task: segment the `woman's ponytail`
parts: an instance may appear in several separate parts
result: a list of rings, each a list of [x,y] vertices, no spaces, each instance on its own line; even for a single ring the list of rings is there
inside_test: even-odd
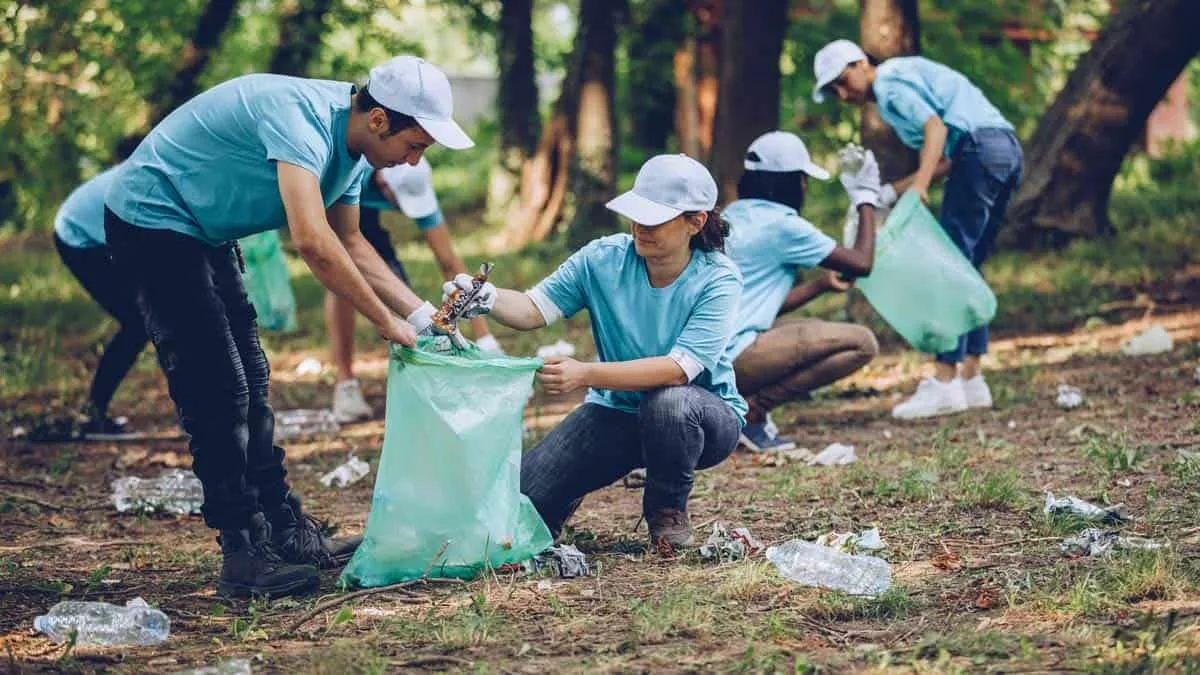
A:
[[[730,233],[730,225],[723,217],[718,209],[715,208],[706,212],[707,218],[703,228],[691,238],[690,243],[691,248],[707,252],[715,251],[724,253],[725,249],[725,241]]]

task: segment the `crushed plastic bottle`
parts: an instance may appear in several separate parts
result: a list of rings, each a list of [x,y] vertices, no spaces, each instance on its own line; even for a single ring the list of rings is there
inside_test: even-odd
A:
[[[890,565],[882,559],[868,555],[852,555],[830,548],[801,540],[791,540],[777,547],[773,546],[767,549],[766,556],[779,570],[784,577],[803,585],[842,591],[850,595],[874,597],[888,590],[891,585],[892,575]]]
[[[65,601],[54,605],[48,613],[34,618],[34,628],[57,643],[67,642],[75,632],[75,643],[79,645],[108,646],[151,646],[166,641],[170,632],[170,620],[163,612],[150,607],[142,598],[138,597],[126,603],[124,607],[101,602]]]
[[[318,480],[327,487],[343,488],[357,482],[370,473],[370,465],[366,462],[361,460],[351,453],[347,461],[333,470],[325,474]]]
[[[252,675],[252,670],[250,661],[246,659],[237,658],[233,659],[227,659],[219,661],[214,665],[178,671],[173,675]]]
[[[1064,384],[1060,384],[1057,389],[1056,405],[1062,409],[1069,410],[1080,407],[1083,403],[1084,399],[1082,391],[1079,388]]]
[[[333,435],[339,433],[341,428],[332,411],[328,409],[298,409],[276,412],[274,432],[276,441],[285,441],[303,437]]]
[[[202,487],[198,478],[192,473],[178,469],[169,469],[157,478],[149,479],[130,476],[120,478],[112,483],[112,500],[119,514],[129,511],[142,512],[158,512],[184,515],[200,513],[204,500]]]
[[[1052,516],[1072,515],[1088,520],[1097,520],[1107,523],[1116,523],[1130,519],[1124,504],[1119,504],[1106,508],[1098,506],[1074,496],[1068,496],[1056,499],[1052,492],[1047,491],[1045,495],[1044,514]]]
[[[1121,345],[1121,352],[1128,356],[1144,356],[1170,352],[1173,348],[1173,340],[1170,334],[1159,324],[1153,324],[1143,332],[1130,338]]]

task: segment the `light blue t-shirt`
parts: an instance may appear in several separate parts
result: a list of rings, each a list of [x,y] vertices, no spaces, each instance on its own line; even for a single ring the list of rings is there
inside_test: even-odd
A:
[[[390,202],[380,189],[375,180],[375,172],[369,168],[363,175],[361,189],[360,206],[364,208],[371,208],[379,210],[397,210],[397,207]],[[445,219],[440,207],[431,213],[410,218],[422,232],[444,225]]]
[[[726,245],[727,252],[742,274],[744,284],[735,324],[735,334],[730,343],[730,360],[735,359],[754,342],[758,335],[772,327],[788,293],[795,285],[798,270],[815,268],[828,257],[837,245],[835,241],[799,215],[793,208],[777,202],[759,199],[741,199],[728,205],[722,212],[732,230]]]
[[[176,231],[215,245],[287,225],[278,183],[276,161],[286,162],[305,168],[318,178],[325,207],[338,203],[358,204],[362,172],[369,167],[364,159],[349,156],[345,134],[350,115],[353,84],[259,73],[232,79],[191,99],[156,126],[122,166],[104,201],[118,217],[135,226]]]
[[[600,361],[619,362],[678,354],[688,355],[705,369],[691,382],[722,398],[743,422],[748,406],[737,390],[727,346],[734,329],[734,317],[742,284],[740,275],[731,260],[721,253],[693,251],[690,263],[673,283],[663,288],[652,288],[644,260],[637,255],[631,235],[617,234],[595,240],[569,257],[558,269],[535,287],[567,317],[587,308]],[[628,412],[638,412],[642,393],[591,389],[585,401]]]
[[[983,128],[1014,129],[1011,125],[987,99],[981,91],[962,74],[946,66],[922,57],[893,57],[879,64],[873,89],[881,118],[894,129],[901,140],[910,148],[919,149],[924,143],[924,123],[933,115],[939,116],[949,129],[944,155],[950,157],[962,135]]]
[[[63,243],[74,248],[94,248],[105,244],[104,217],[104,196],[115,177],[119,164],[97,175],[76,188],[61,205],[55,217],[54,230]]]

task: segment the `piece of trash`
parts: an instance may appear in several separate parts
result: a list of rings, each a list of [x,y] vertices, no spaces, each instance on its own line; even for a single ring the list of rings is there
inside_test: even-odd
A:
[[[1121,346],[1121,352],[1128,356],[1142,356],[1159,354],[1171,351],[1173,347],[1173,340],[1169,333],[1159,324],[1154,324],[1142,332],[1126,340]]]
[[[1122,487],[1128,488],[1132,487],[1132,479],[1126,478],[1117,482],[1117,486],[1118,485]]]
[[[1106,523],[1116,523],[1129,519],[1124,503],[1106,508],[1101,507],[1073,496],[1069,496],[1056,499],[1051,491],[1046,493],[1044,513],[1048,515],[1074,515],[1089,520],[1099,520]]]
[[[233,659],[226,659],[219,661],[214,665],[180,671],[172,675],[251,675],[252,671],[250,661],[246,659],[235,658]],[[357,611],[361,612],[365,609],[375,609],[373,608],[361,608]]]
[[[635,490],[644,488],[646,480],[646,471],[643,467],[630,471],[622,480],[623,485],[626,489]]]
[[[533,574],[541,570],[551,570],[561,578],[572,578],[590,575],[590,570],[585,555],[573,545],[567,544],[562,544],[551,547],[524,563],[526,572]]]
[[[1125,537],[1114,531],[1108,531],[1095,528],[1089,528],[1081,531],[1078,535],[1066,538],[1060,545],[1060,550],[1063,554],[1075,557],[1086,556],[1099,556],[1108,554],[1116,550],[1157,550],[1169,547],[1168,543],[1140,537]]]
[[[309,357],[302,360],[297,366],[295,370],[296,374],[301,376],[314,375],[319,375],[323,369],[323,365],[321,361],[313,357]]]
[[[1069,410],[1077,408],[1082,405],[1084,400],[1082,391],[1079,388],[1064,384],[1060,384],[1057,389],[1056,404],[1060,408]]]
[[[818,537],[814,543],[852,554],[883,550],[886,546],[882,539],[878,528],[871,528],[858,533],[845,533],[829,532]]]
[[[576,347],[571,343],[561,339],[552,344],[540,346],[536,351],[537,358],[563,357],[566,358],[573,357],[576,353]]]
[[[339,433],[341,428],[332,410],[326,409],[295,409],[295,410],[276,411],[274,432],[275,440],[280,441],[285,441],[303,437],[330,435]]]
[[[884,430],[883,433],[883,437],[888,440],[892,440],[893,436],[892,432],[889,430]]]
[[[730,528],[729,523],[722,521],[713,522],[712,531],[706,542],[699,550],[700,556],[706,560],[714,560],[718,562],[731,562],[755,555],[764,547],[750,532],[747,528]]]
[[[46,615],[36,616],[33,627],[57,643],[67,642],[74,633],[74,643],[78,645],[111,646],[148,646],[158,644],[166,640],[170,632],[170,620],[164,613],[151,607],[141,598],[137,597],[127,602],[124,607],[101,602],[66,601],[55,604]]]
[[[947,551],[936,556],[932,559],[931,564],[937,569],[945,571],[957,571],[963,567],[963,562],[960,556],[950,551]]]
[[[370,465],[366,462],[357,458],[352,451],[348,457],[347,461],[322,476],[319,480],[325,487],[343,488],[357,482],[370,473]]]
[[[112,500],[118,512],[123,513],[128,511],[173,513],[179,515],[199,514],[204,500],[203,489],[199,479],[191,472],[178,469],[171,469],[162,473],[159,477],[151,479],[129,476],[120,478],[112,482]]]
[[[1011,420],[1010,420],[1006,426],[1010,429],[1016,429],[1017,425],[1015,421]]]
[[[20,439],[25,437],[28,433],[25,427],[21,426],[14,426],[10,432],[10,439]],[[1198,369],[1198,377],[1200,377],[1200,369]]]
[[[779,570],[783,576],[803,585],[839,590],[851,595],[873,597],[889,589],[892,576],[890,565],[882,559],[868,555],[852,555],[830,548],[801,540],[791,540],[779,546],[773,546],[767,549],[766,556]]]
[[[838,443],[832,443],[823,450],[808,461],[810,465],[831,466],[847,465],[857,461],[857,457],[855,453],[855,446]]]
[[[552,590],[552,583],[548,580],[539,580],[536,586],[538,590],[543,591]]]

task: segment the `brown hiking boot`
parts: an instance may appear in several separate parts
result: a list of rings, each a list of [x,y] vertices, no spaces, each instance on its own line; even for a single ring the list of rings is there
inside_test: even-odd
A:
[[[691,529],[690,520],[685,510],[662,508],[646,514],[651,546],[660,553],[666,555],[673,555],[677,549],[688,548],[694,546],[695,542]]]

